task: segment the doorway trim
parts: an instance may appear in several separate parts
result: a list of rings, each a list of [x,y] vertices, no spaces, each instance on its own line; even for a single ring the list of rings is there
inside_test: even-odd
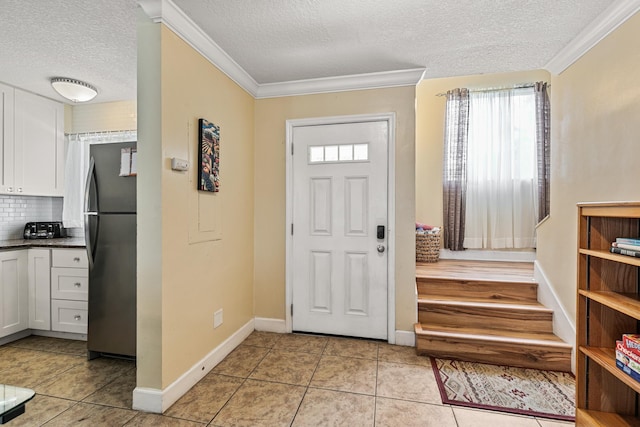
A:
[[[387,245],[388,249],[387,266],[387,342],[395,345],[395,249],[396,245],[395,236],[395,130],[396,115],[394,112],[387,113],[335,116],[286,120],[286,127],[285,155],[286,159],[286,222],[285,226],[286,240],[285,307],[285,324],[286,332],[292,332],[292,316],[291,311],[293,295],[293,237],[291,233],[291,226],[293,218],[293,165],[292,161],[293,131],[295,127],[386,121],[388,128],[388,140],[387,153],[388,171],[387,184],[388,188],[387,195],[387,228],[388,238]]]

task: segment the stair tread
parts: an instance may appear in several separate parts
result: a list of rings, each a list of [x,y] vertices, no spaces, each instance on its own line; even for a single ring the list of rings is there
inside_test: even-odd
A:
[[[445,336],[458,338],[491,341],[511,342],[515,344],[544,345],[572,349],[571,345],[566,343],[552,333],[537,332],[501,331],[464,327],[466,328],[439,326],[435,327],[422,325],[418,322],[415,326],[415,331],[416,335]]]
[[[554,311],[537,302],[520,301],[506,302],[496,302],[484,300],[478,300],[478,301],[471,299],[467,300],[445,299],[436,299],[432,297],[426,298],[419,297],[417,301],[419,305],[442,305],[462,307],[468,307],[494,309],[530,310],[531,311],[552,313]]]
[[[525,262],[485,261],[441,260],[437,263],[430,263],[426,264],[420,263],[416,263],[416,278],[419,280],[432,278],[445,279],[449,279],[455,281],[483,281],[492,282],[535,283],[533,276],[533,263]]]

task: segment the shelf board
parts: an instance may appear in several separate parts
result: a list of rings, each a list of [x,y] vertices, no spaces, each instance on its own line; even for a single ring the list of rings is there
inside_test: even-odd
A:
[[[626,293],[620,293],[608,291],[596,291],[578,290],[579,294],[599,303],[636,319],[640,320],[640,297],[638,294]]]
[[[580,346],[579,351],[590,358],[593,361],[604,368],[614,376],[631,388],[637,393],[640,393],[640,383],[629,376],[616,366],[615,351],[613,348],[605,348]]]
[[[617,254],[612,253],[607,250],[599,250],[579,248],[579,253],[599,258],[604,259],[635,266],[640,266],[640,258]]]
[[[630,416],[624,416],[614,413],[604,412],[582,409],[576,409],[576,426],[597,426],[608,427],[612,426],[627,427],[640,427],[640,420]]]

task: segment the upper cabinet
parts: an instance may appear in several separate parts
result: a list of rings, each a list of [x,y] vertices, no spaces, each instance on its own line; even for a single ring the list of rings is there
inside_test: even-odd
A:
[[[64,104],[11,87],[0,85],[0,90],[3,96],[2,115],[5,127],[2,137],[2,185],[0,185],[0,193],[7,194],[42,196],[63,196],[65,151],[64,138]]]

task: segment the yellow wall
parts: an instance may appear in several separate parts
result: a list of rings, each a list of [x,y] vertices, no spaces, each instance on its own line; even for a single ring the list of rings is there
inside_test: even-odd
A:
[[[395,112],[396,116],[396,282],[396,330],[412,330],[416,318],[415,285],[414,188],[415,182],[414,171],[415,87],[394,88],[287,97],[256,100],[255,105],[255,252],[254,260],[255,317],[285,319],[285,225],[286,209],[285,178],[285,122],[290,119],[357,114]]]
[[[79,133],[109,131],[136,130],[137,126],[137,108],[135,100],[102,103],[86,104],[69,106],[65,104],[65,133]]]
[[[637,13],[561,74],[553,77],[551,94],[552,128],[551,212],[549,220],[538,228],[538,261],[571,317],[575,319],[576,285],[577,203],[587,201],[603,201],[640,200],[640,170],[637,163],[640,158],[640,142],[638,126],[640,119],[640,85],[637,80],[640,67],[640,14]]]
[[[140,166],[138,186],[139,201],[138,342],[139,365],[161,366],[161,381],[156,368],[146,368],[138,374],[138,387],[165,388],[245,324],[253,318],[253,266],[254,99],[165,26],[148,22],[139,27],[139,43],[145,50],[157,48],[157,55],[147,52],[141,54],[150,56],[150,65],[139,64],[139,151],[147,159]],[[198,118],[205,118],[221,127],[221,191],[215,194],[197,191]],[[188,159],[192,165],[189,173],[170,170],[171,157]],[[213,315],[217,309],[224,309],[224,324],[213,330]],[[159,70],[148,70],[158,60]]]
[[[444,128],[446,98],[437,94],[446,92],[451,89],[463,87],[471,89],[511,86],[515,84],[528,83],[538,81],[550,81],[550,76],[548,72],[543,70],[534,71],[466,76],[424,80],[417,86],[416,135],[416,217],[419,222],[441,226],[443,223],[442,176]]]

